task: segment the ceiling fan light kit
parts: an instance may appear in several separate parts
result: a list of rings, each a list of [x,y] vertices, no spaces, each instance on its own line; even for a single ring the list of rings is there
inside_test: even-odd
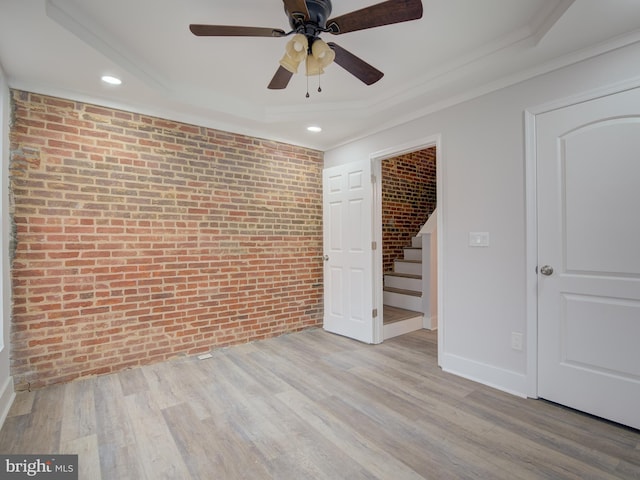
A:
[[[319,69],[319,73],[324,73],[323,69],[329,65],[334,61],[335,57],[335,53],[329,46],[329,45],[322,40],[317,38],[313,43],[311,47],[311,57],[318,65]],[[314,74],[307,71],[307,76]]]
[[[292,39],[287,42],[284,55],[279,63],[283,67],[293,74],[297,73],[299,64],[307,57],[308,45],[308,40],[306,36],[301,34],[296,34]]]
[[[284,8],[291,28],[289,32],[275,28],[217,25],[191,24],[190,29],[195,36],[245,36],[278,38],[293,35],[285,47],[285,53],[280,61],[280,65],[268,86],[269,89],[282,89],[286,88],[292,76],[297,73],[299,65],[305,60],[306,75],[320,75],[328,65],[334,62],[367,85],[371,85],[381,79],[384,74],[360,58],[332,42],[326,43],[318,37],[323,33],[335,35],[419,19],[423,13],[422,0],[389,0],[330,19],[332,8],[331,0],[283,0]]]

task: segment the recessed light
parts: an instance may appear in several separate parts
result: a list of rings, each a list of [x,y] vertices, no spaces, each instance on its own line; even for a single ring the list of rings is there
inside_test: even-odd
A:
[[[318,126],[311,126],[307,127],[307,129],[309,132],[318,133],[322,131],[322,128]]]
[[[109,75],[105,75],[101,77],[101,80],[106,83],[112,85],[118,85],[122,84],[122,80],[119,78]]]

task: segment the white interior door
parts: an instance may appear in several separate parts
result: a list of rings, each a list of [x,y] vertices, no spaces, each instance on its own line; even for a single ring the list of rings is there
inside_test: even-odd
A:
[[[373,307],[372,250],[372,189],[370,160],[361,161],[325,169],[323,173],[324,266],[324,328],[328,331],[369,343],[373,343],[374,324],[372,314]]]
[[[536,116],[538,243],[538,393],[540,397],[640,429],[640,88],[541,114]]]

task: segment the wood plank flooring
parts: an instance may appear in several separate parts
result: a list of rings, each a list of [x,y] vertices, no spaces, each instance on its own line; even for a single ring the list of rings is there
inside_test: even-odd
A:
[[[421,317],[424,315],[422,313],[414,311],[391,306],[389,305],[383,305],[383,321],[385,325],[417,317]]]
[[[186,358],[68,384],[19,394],[0,433],[0,452],[26,454],[79,453],[80,479],[175,479],[392,479],[640,479],[640,432],[597,419],[542,401],[521,399],[445,373],[436,366],[436,332],[422,330],[385,341],[377,346],[366,345],[316,329],[255,343],[214,351],[211,359]]]

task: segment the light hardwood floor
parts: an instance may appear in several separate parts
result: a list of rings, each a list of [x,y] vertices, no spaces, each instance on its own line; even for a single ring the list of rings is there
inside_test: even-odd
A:
[[[400,308],[387,305],[383,305],[383,321],[385,325],[409,319],[417,317],[417,316],[422,317],[423,315],[422,313],[405,309]]]
[[[0,453],[79,453],[80,479],[179,479],[421,479],[640,479],[640,432],[602,421],[543,401],[521,399],[442,372],[436,365],[436,333],[423,330],[388,340],[379,346],[366,345],[316,329],[259,342],[215,351],[210,359],[185,358],[106,376],[19,394],[0,433]]]

